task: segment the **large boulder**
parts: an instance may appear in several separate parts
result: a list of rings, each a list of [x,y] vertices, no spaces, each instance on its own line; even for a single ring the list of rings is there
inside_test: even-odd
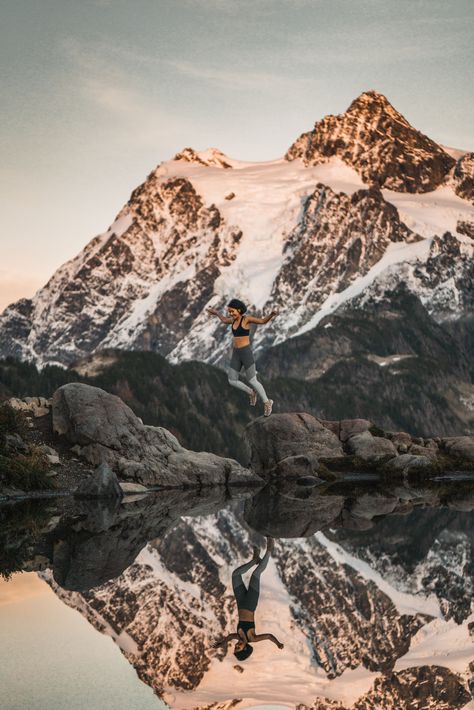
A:
[[[52,414],[53,430],[74,445],[74,451],[93,465],[107,463],[116,472],[120,479],[134,481],[147,486],[174,487],[198,487],[216,485],[257,484],[262,483],[258,477],[233,459],[221,457],[208,452],[196,452],[185,449],[166,428],[145,425],[120,398],[96,387],[80,383],[69,383],[57,389],[52,398]]]
[[[274,414],[269,417],[261,417],[248,424],[245,430],[245,436],[251,451],[251,460],[250,464],[253,471],[265,478],[271,477],[270,471],[281,461],[288,458],[303,455],[310,458],[315,471],[317,466],[317,459],[321,457],[328,458],[340,458],[343,454],[342,446],[337,436],[312,415],[302,412],[296,413]]]
[[[98,467],[90,477],[81,482],[74,493],[75,497],[79,498],[92,499],[98,498],[117,499],[119,500],[124,496],[117,477],[108,464],[104,463]]]
[[[441,446],[447,451],[450,456],[470,461],[474,461],[474,436],[460,436],[458,437],[449,437],[441,439]]]
[[[397,450],[395,446],[389,439],[383,437],[373,436],[369,431],[366,431],[353,435],[346,441],[346,448],[349,453],[355,455],[364,462],[370,464],[380,463],[388,459],[397,455]]]

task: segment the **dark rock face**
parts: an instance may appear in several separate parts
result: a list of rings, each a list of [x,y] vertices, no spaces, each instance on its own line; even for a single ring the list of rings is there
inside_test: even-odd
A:
[[[120,500],[124,496],[117,477],[105,462],[96,469],[90,478],[81,482],[74,494],[76,498],[108,498]]]
[[[183,448],[172,434],[162,427],[145,426],[141,421],[121,399],[98,388],[79,383],[70,383],[59,388],[54,394],[52,401],[53,431],[64,436],[77,447],[75,451],[89,462],[95,464],[108,463],[121,479],[126,479],[147,485],[174,487],[246,484],[258,484],[259,479],[235,461],[204,452],[195,452]]]
[[[290,414],[274,414],[268,418],[261,417],[248,425],[245,430],[245,437],[252,451],[250,464],[253,471],[265,478],[271,477],[274,467],[288,457],[297,457],[302,454],[316,459],[321,456],[332,458],[341,456],[343,452],[339,441],[336,436],[322,425],[319,421],[309,414],[303,412]]]
[[[474,153],[471,152],[466,154],[459,159],[454,169],[453,177],[455,185],[455,192],[461,197],[474,203]]]
[[[374,292],[373,297],[360,304],[356,301],[321,320],[316,328],[258,353],[259,369],[273,380],[273,397],[285,411],[309,410],[323,421],[347,418],[369,418],[388,430],[405,429],[423,436],[471,434],[474,423],[472,412],[464,403],[472,386],[474,341],[474,320],[471,315],[456,321],[436,322],[415,294],[410,293],[401,282],[391,291]],[[466,273],[451,273],[451,283],[463,283],[462,309],[472,310],[471,265],[466,261]],[[444,253],[448,263],[447,244],[443,244],[442,251],[430,261],[428,277],[433,285],[442,283],[440,259]],[[440,289],[438,307],[445,313],[452,311],[456,302]],[[291,378],[291,384],[283,382],[281,378]],[[418,279],[423,274],[419,268]]]
[[[457,223],[456,231],[463,235],[467,236],[471,239],[474,239],[474,222],[468,221],[459,220]]]
[[[324,670],[329,678],[339,676],[345,669],[358,666],[360,662],[370,670],[380,670],[387,672],[392,669],[396,659],[407,652],[412,637],[423,624],[423,619],[399,614],[392,602],[373,582],[362,579],[354,569],[342,566],[334,567],[328,564],[330,558],[324,546],[308,541],[307,549],[296,557],[291,554],[291,544],[283,543],[278,560],[279,573],[292,598],[299,625],[304,628],[317,662]],[[309,570],[320,570],[319,575],[311,575],[311,584],[308,584]],[[323,639],[330,641],[330,651]]]
[[[382,256],[390,242],[411,242],[421,239],[400,221],[397,208],[385,201],[379,189],[360,190],[351,195],[335,192],[323,184],[318,184],[313,192],[304,203],[302,219],[290,234],[285,244],[284,251],[286,258],[275,281],[269,301],[283,307],[304,289],[305,293],[305,304],[317,310],[331,293],[343,291],[357,277],[363,276]],[[319,287],[312,286],[316,281]]]
[[[41,355],[41,361],[69,364],[100,347],[113,346],[115,334],[119,337],[130,328],[140,336],[139,347],[145,347],[148,340],[153,342],[155,348],[166,354],[179,342],[183,332],[176,332],[172,323],[160,321],[175,288],[177,303],[173,301],[173,310],[185,314],[189,302],[194,303],[194,311],[202,309],[210,295],[209,290],[223,267],[235,258],[240,233],[226,224],[215,205],[207,205],[186,178],[171,178],[162,182],[153,171],[144,183],[134,190],[128,203],[118,215],[109,231],[91,240],[77,257],[61,267],[34,299],[23,299],[10,307],[3,316],[0,324],[2,335],[1,354],[27,359],[32,349]],[[153,295],[152,289],[165,276],[172,277],[187,270],[188,277],[176,278],[176,283],[153,300],[138,328],[135,321],[128,325],[127,320],[133,302]],[[181,329],[189,329],[189,322],[196,316],[195,311],[182,321]],[[70,328],[63,328],[68,321]],[[196,245],[200,253],[196,257]]]
[[[460,680],[459,676],[448,668],[433,665],[415,667],[392,673],[375,680],[373,689],[355,703],[352,710],[370,710],[377,706],[387,708],[391,707],[400,710],[456,710],[464,707],[472,698]]]
[[[433,141],[412,127],[409,123],[389,102],[384,96],[374,90],[363,93],[353,101],[345,113],[336,116],[330,115],[316,123],[312,131],[302,134],[289,149],[285,157],[289,160],[300,158],[308,165],[316,165],[333,156],[337,156],[356,170],[366,182],[403,192],[425,192],[433,190],[442,183],[449,170],[454,166],[455,160]]]

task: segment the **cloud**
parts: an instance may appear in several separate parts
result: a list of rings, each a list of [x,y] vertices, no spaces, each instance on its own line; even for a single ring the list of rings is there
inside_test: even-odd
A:
[[[282,91],[294,88],[298,85],[310,85],[310,80],[304,77],[290,77],[270,72],[256,72],[250,67],[244,63],[239,67],[234,64],[229,68],[201,65],[185,61],[168,61],[169,66],[184,76],[206,82],[228,90],[257,90],[262,92],[274,90]]]
[[[168,138],[185,134],[189,127],[188,120],[168,109],[158,96],[150,91],[150,84],[142,72],[123,69],[122,64],[131,65],[131,61],[151,64],[152,58],[126,49],[117,49],[103,43],[96,46],[86,45],[75,40],[69,39],[62,43],[62,50],[70,60],[73,76],[72,84],[76,86],[81,96],[103,112],[105,119],[110,122],[108,137],[127,149],[146,146],[155,147],[165,132]]]

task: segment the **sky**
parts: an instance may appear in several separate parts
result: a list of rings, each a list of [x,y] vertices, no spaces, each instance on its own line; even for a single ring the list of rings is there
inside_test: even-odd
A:
[[[474,4],[469,0],[197,0],[3,0],[0,6],[0,89],[3,102],[0,137],[0,192],[2,223],[0,242],[0,311],[10,302],[33,295],[62,263],[76,255],[93,236],[106,230],[131,193],[158,164],[188,145],[200,151],[214,146],[233,158],[254,161],[272,160],[283,155],[295,139],[325,115],[342,113],[361,92],[374,89],[382,93],[414,126],[441,144],[474,151],[474,94],[472,87]]]

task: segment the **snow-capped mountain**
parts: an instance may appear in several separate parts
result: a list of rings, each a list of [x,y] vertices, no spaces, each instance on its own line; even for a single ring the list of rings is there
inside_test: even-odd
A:
[[[183,519],[173,531],[149,544],[119,577],[83,593],[62,590],[48,571],[41,574],[65,603],[80,611],[96,629],[111,637],[137,671],[137,675],[173,708],[243,708],[273,702],[297,708],[368,710],[375,707],[451,709],[466,706],[470,698],[468,683],[472,647],[473,606],[467,586],[462,610],[449,584],[459,574],[469,574],[473,557],[472,540],[447,515],[444,534],[424,534],[422,551],[411,544],[404,518],[396,515],[384,519],[387,540],[397,540],[404,561],[396,547],[374,555],[379,535],[369,534],[366,548],[343,531],[330,530],[303,538],[278,540],[272,559],[261,580],[261,597],[256,615],[257,633],[272,633],[286,644],[282,652],[268,642],[256,644],[251,661],[239,664],[230,652],[211,649],[212,640],[234,630],[236,613],[231,588],[231,570],[248,557],[255,538],[236,510],[227,509],[207,517]],[[432,530],[431,518],[417,515],[419,533]],[[369,513],[361,501],[357,512],[362,522]],[[458,611],[453,617],[451,600]],[[465,516],[470,532],[473,524]]]
[[[253,334],[254,347],[260,352],[316,327],[322,318],[371,288],[381,294],[396,281],[405,281],[438,321],[462,317],[470,307],[474,246],[472,235],[474,219],[473,194],[474,156],[440,146],[413,128],[379,93],[372,91],[361,94],[343,115],[326,117],[293,144],[284,158],[260,164],[233,160],[214,148],[200,153],[188,148],[158,166],[134,192],[109,229],[89,242],[77,256],[59,268],[33,299],[22,299],[6,308],[0,318],[0,356],[12,355],[42,365],[55,362],[66,366],[97,349],[108,348],[156,350],[174,362],[196,358],[221,366],[226,359],[230,340],[228,328],[205,312],[208,306],[224,309],[230,297],[240,297],[257,314],[279,306],[279,317]]]

